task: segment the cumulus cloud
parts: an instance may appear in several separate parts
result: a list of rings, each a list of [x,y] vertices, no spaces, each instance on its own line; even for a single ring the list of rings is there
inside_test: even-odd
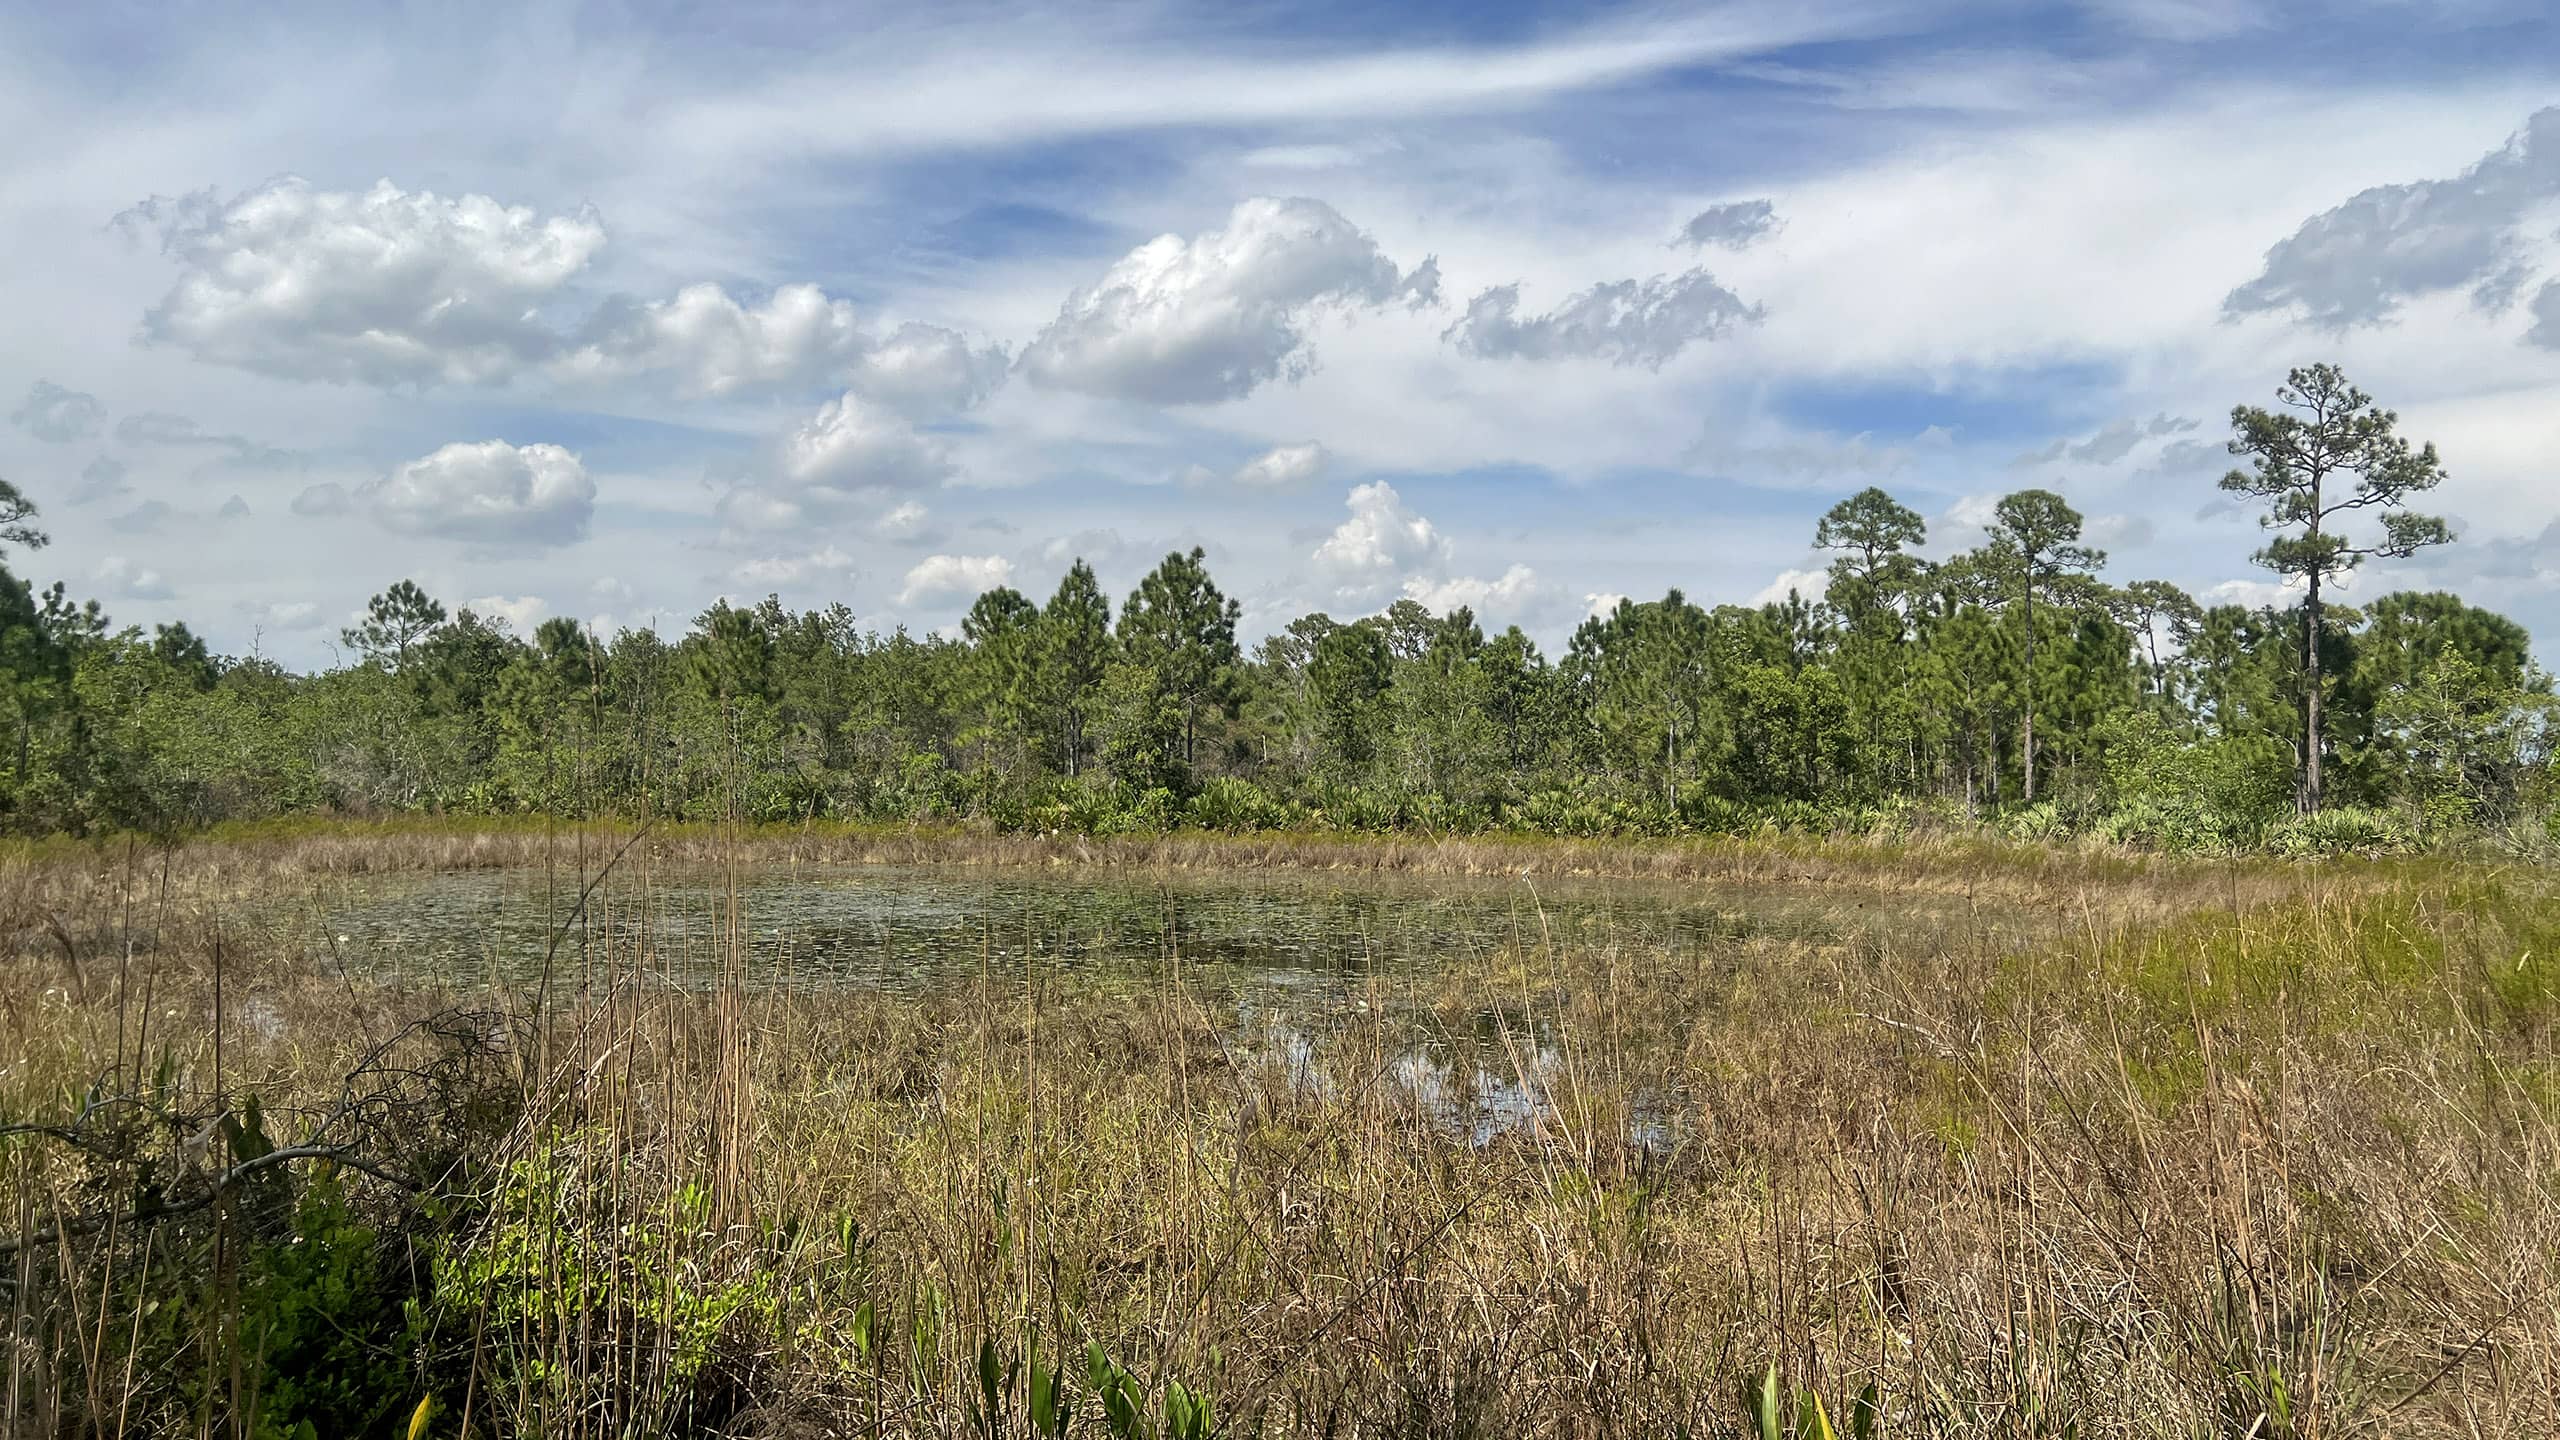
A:
[[[1628,600],[1628,595],[1616,592],[1589,592],[1584,595],[1584,618],[1589,619],[1603,618],[1613,612],[1621,604]]]
[[[593,210],[548,215],[472,193],[450,198],[381,181],[363,193],[320,190],[289,175],[225,201],[217,190],[145,201],[115,218],[128,233],[153,236],[180,271],[175,287],[143,317],[142,338],[217,363],[284,378],[392,386],[507,382],[535,374],[566,382],[654,378],[691,397],[852,386],[904,411],[949,413],[984,399],[1006,371],[1002,351],[976,349],[955,332],[911,322],[882,340],[863,329],[851,303],[806,283],[778,285],[757,302],[710,281],[686,285],[662,301],[612,295],[590,306],[576,285],[608,237]]]
[[[1223,226],[1192,238],[1166,233],[1128,253],[1091,286],[1077,290],[1022,354],[1019,367],[1037,383],[1110,397],[1166,404],[1208,403],[1236,399],[1275,379],[1296,379],[1313,368],[1306,329],[1321,306],[1380,308],[1401,298],[1423,304],[1436,300],[1437,266],[1428,262],[1403,276],[1374,240],[1319,200],[1263,198],[1244,200]]]
[[[111,555],[102,559],[94,571],[94,580],[98,587],[114,597],[138,600],[162,600],[172,597],[173,591],[157,571],[137,564],[124,557]]]
[[[1321,478],[1329,466],[1330,456],[1323,446],[1312,441],[1278,446],[1245,463],[1229,477],[1232,482],[1245,488],[1277,490],[1300,487]]]
[[[309,601],[275,601],[243,606],[243,614],[254,628],[293,631],[313,629],[321,624],[323,618],[317,603]]]
[[[642,303],[623,298],[608,301],[587,324],[584,341],[558,363],[566,373],[587,378],[611,378],[650,373],[670,375],[681,391],[723,397],[744,389],[837,382],[869,346],[850,301],[828,297],[816,284],[789,284],[776,289],[760,307],[743,304],[715,282],[684,286],[670,300]]]
[[[716,511],[729,530],[745,532],[784,531],[843,514],[868,497],[934,485],[951,476],[954,468],[944,445],[884,406],[848,391],[793,428],[775,447],[766,472],[733,487],[717,502]]]
[[[1445,567],[1452,555],[1451,543],[1428,519],[1410,510],[1392,485],[1379,480],[1354,487],[1347,496],[1349,515],[1312,553],[1314,565],[1335,582],[1337,598],[1350,603],[1365,603],[1398,589],[1404,579],[1419,574],[1433,574]]]
[[[549,355],[558,341],[540,313],[605,244],[605,230],[592,211],[547,216],[480,195],[405,191],[385,179],[363,193],[318,190],[299,177],[285,176],[226,200],[210,190],[174,200],[154,197],[117,218],[131,231],[157,233],[163,253],[181,267],[175,287],[143,317],[142,338],[217,363],[289,379],[396,385],[497,380]]]
[[[1719,338],[1737,325],[1757,323],[1765,315],[1761,307],[1743,301],[1701,268],[1677,275],[1603,283],[1571,296],[1547,314],[1520,317],[1518,285],[1494,287],[1478,294],[1442,338],[1479,357],[1539,360],[1592,357],[1656,370],[1692,343]]]
[[[1693,248],[1715,246],[1731,250],[1742,250],[1774,233],[1780,227],[1773,203],[1768,198],[1712,205],[1691,218],[1681,229],[1678,242]]]
[[[875,535],[884,540],[903,541],[916,539],[924,533],[931,515],[926,506],[913,500],[901,502],[883,515],[873,528]]]
[[[2266,608],[2283,608],[2293,605],[2297,592],[2278,581],[2236,580],[2221,581],[2208,588],[2202,597],[2208,605],[2238,605],[2253,609]]]
[[[853,366],[851,386],[863,395],[912,416],[925,417],[966,410],[980,403],[1001,383],[1010,361],[1002,349],[973,347],[960,332],[918,322],[907,322],[877,344],[868,347]]]
[[[912,429],[898,417],[850,392],[825,406],[786,438],[781,451],[781,472],[795,487],[851,490],[909,488],[933,484],[949,475],[952,466],[940,446]]]
[[[2144,422],[2127,418],[2115,421],[2083,440],[2058,439],[2042,450],[2022,455],[2013,463],[2022,467],[2069,461],[2099,466],[2114,465],[2150,439],[2190,432],[2198,428],[2199,421],[2161,413]]]
[[[1463,607],[1482,613],[1515,614],[1552,596],[1553,588],[1540,580],[1532,568],[1524,564],[1513,564],[1498,578],[1458,577],[1436,580],[1419,577],[1408,579],[1402,587],[1404,595],[1442,615]]]
[[[87,506],[128,493],[132,488],[125,483],[128,469],[124,462],[102,455],[93,458],[82,470],[80,483],[67,497],[68,503],[75,506]]]
[[[1040,546],[1039,559],[1047,566],[1065,566],[1080,558],[1099,569],[1127,559],[1139,559],[1162,552],[1163,546],[1130,541],[1115,529],[1100,526],[1053,537]]]
[[[1001,556],[934,554],[923,559],[907,571],[897,600],[903,605],[970,597],[1009,582],[1013,568],[1011,561]]]
[[[377,521],[396,532],[460,540],[491,546],[545,547],[569,544],[585,537],[593,514],[597,487],[576,455],[554,444],[517,445],[492,440],[448,445],[360,488],[360,500]]]
[[[2156,524],[2148,517],[2135,514],[2106,514],[2091,517],[2086,524],[2085,535],[2088,542],[2112,551],[2134,549],[2150,544],[2157,536]]]
[[[1784,602],[1793,594],[1808,601],[1818,601],[1827,594],[1829,575],[1826,569],[1784,569],[1768,584],[1752,595],[1746,603],[1754,607]]]
[[[752,558],[738,565],[731,574],[737,582],[750,587],[774,589],[797,584],[804,580],[824,577],[851,580],[856,570],[854,558],[835,546],[830,545],[813,550],[765,555]]]
[[[488,595],[466,601],[462,607],[483,620],[492,622],[514,634],[530,636],[551,611],[547,601],[540,597]]]
[[[2222,309],[2227,319],[2265,313],[2289,313],[2320,329],[2339,330],[2386,321],[2408,299],[2467,287],[2483,309],[2504,309],[2529,275],[2534,240],[2527,223],[2536,206],[2560,194],[2560,105],[2537,111],[2509,141],[2455,177],[2372,187],[2304,223],[2267,251],[2260,274],[2227,294]],[[2536,328],[2537,342],[2560,347],[2560,325]]]
[[[93,395],[71,390],[41,378],[32,384],[24,401],[10,416],[12,422],[36,439],[50,443],[69,443],[93,438],[102,432],[106,413],[104,405]]]

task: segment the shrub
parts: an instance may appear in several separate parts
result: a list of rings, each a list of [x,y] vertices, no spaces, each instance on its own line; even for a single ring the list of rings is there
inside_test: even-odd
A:
[[[2337,807],[2286,820],[2274,826],[2267,836],[2268,847],[2278,854],[2301,858],[2352,854],[2379,855],[2410,853],[2420,848],[2415,828],[2403,817],[2392,812],[2358,807]]]
[[[1232,833],[1281,828],[1289,822],[1289,809],[1252,782],[1232,775],[1212,777],[1189,801],[1184,810],[1189,823],[1203,829]]]
[[[2226,850],[2253,846],[2290,806],[2292,755],[2284,743],[2266,735],[2182,741],[2158,715],[2145,712],[2119,716],[2102,727],[2103,783],[2111,809],[2093,828],[2110,841],[2163,851]]]

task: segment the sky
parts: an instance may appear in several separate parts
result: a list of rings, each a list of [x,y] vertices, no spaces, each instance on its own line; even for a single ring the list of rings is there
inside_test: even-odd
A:
[[[2442,452],[2455,545],[2360,574],[2345,596],[2445,587],[2560,637],[2560,24],[2535,0],[2089,0],[2081,5],[1840,0],[1695,6],[1003,4],[45,5],[6,0],[0,40],[0,472],[39,504],[54,544],[6,563],[142,625],[184,618],[223,651],[322,667],[366,597],[402,577],[525,631],[548,616],[676,633],[716,598],[849,605],[866,627],[944,630],[996,583],[1044,600],[1080,555],[1116,599],[1169,550],[1200,546],[1256,636],[1314,609],[1350,618],[1408,596],[1557,642],[1617,595],[1746,602],[1820,586],[1814,522],[1844,495],[1879,484],[1929,519],[1929,554],[1968,547],[1999,494],[2042,485],[2080,508],[2115,580],[2172,579],[2209,601],[2280,601],[2252,514],[2217,490],[2234,404],[2271,404],[2288,367],[2331,360]]]

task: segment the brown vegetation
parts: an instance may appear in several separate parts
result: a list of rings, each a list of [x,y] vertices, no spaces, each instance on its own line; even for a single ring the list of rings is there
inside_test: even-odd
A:
[[[21,857],[0,882],[25,929],[0,974],[0,1118],[52,1127],[0,1140],[10,1219],[6,1415],[29,1434],[283,1433],[280,1411],[403,1424],[429,1395],[429,1434],[1044,1434],[1062,1356],[1067,1434],[1620,1435],[1750,1433],[1741,1396],[1775,1366],[1787,1429],[1813,1394],[1846,1434],[1866,1394],[1882,1435],[2546,1435],[2560,1426],[2560,1200],[2552,1193],[2559,928],[2547,874],[2440,863],[2286,868],[1914,844],[1603,846],[1179,838],[1115,842],[839,832],[642,838],[592,894],[596,907],[643,908],[652,867],[689,858],[1259,865],[1816,881],[1851,908],[1899,889],[1960,889],[2049,919],[2029,948],[1855,934],[1840,944],[1751,939],[1704,957],[1538,941],[1391,980],[1294,1049],[1184,981],[1178,958],[1139,996],[1018,972],[925,1000],[656,986],[645,946],[579,961],[530,994],[411,994],[239,947],[225,920],[248,891],[362,869],[551,861],[593,874],[628,833],[318,832],[186,847],[173,858],[69,847]],[[273,1259],[277,1247],[363,1253],[365,1294],[416,1307],[347,1351],[310,1338],[327,1284]],[[372,1366],[378,1392],[327,1401],[279,1353]],[[105,1144],[116,1104],[158,1117]],[[168,1213],[134,1202],[145,1161]],[[253,1161],[299,1142],[328,1158]]]

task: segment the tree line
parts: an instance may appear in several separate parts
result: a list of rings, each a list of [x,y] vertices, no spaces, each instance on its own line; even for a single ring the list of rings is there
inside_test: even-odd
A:
[[[10,577],[0,588],[0,670],[14,745],[0,763],[0,815],[18,831],[181,830],[218,820],[299,812],[467,811],[807,819],[970,819],[1020,829],[1348,827],[1607,834],[1878,823],[1896,816],[1988,817],[2025,834],[2093,830],[2160,847],[2233,846],[2307,833],[2412,834],[2537,820],[2548,808],[2554,700],[2521,626],[2444,593],[2395,592],[2354,607],[2335,601],[2339,580],[2361,562],[2447,542],[2447,527],[2407,505],[2444,478],[2442,463],[2329,366],[2292,373],[2274,410],[2235,409],[2228,490],[2264,505],[2263,565],[2297,583],[2298,604],[2207,606],[2164,580],[2115,581],[2064,497],[2038,488],[2001,497],[1975,548],[1932,561],[1924,518],[1880,488],[1861,490],[1821,516],[1811,540],[1831,557],[1822,598],[1704,607],[1676,591],[1590,616],[1553,657],[1525,634],[1404,600],[1365,618],[1303,615],[1248,650],[1201,550],[1168,554],[1116,608],[1080,559],[1043,602],[1005,586],[979,596],[953,638],[866,629],[845,606],[712,605],[677,638],[629,628],[608,637],[556,618],[524,636],[400,581],[373,598],[339,668],[299,675],[260,658],[218,657],[184,625],[114,629],[97,607]],[[7,489],[0,542],[41,546],[31,502]]]

